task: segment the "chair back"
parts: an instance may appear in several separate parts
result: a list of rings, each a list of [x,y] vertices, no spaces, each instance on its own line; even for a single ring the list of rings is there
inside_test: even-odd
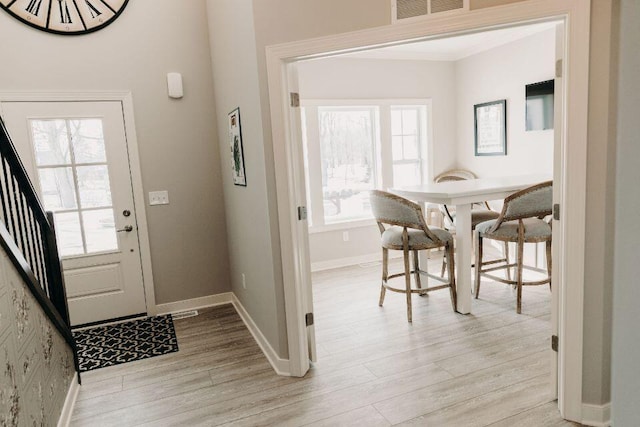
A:
[[[502,212],[493,229],[497,229],[502,222],[534,217],[543,217],[552,214],[552,181],[547,181],[527,188],[519,191],[505,198]]]
[[[470,171],[464,170],[450,170],[440,174],[434,178],[434,182],[438,183],[442,182],[453,181],[457,181],[473,179],[477,178],[475,174]]]
[[[438,243],[439,240],[428,228],[420,205],[402,197],[383,191],[373,189],[370,193],[370,201],[373,214],[380,227],[380,232],[384,231],[382,224],[386,224],[415,229],[423,230],[431,240]]]

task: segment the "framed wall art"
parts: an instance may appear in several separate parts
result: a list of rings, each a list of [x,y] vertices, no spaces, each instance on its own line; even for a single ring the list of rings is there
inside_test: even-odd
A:
[[[506,99],[474,105],[475,152],[475,156],[498,156],[507,154],[506,119]]]
[[[243,186],[247,186],[245,170],[243,148],[239,107],[228,114],[228,126],[231,155],[231,164],[233,172],[233,181],[235,185]]]

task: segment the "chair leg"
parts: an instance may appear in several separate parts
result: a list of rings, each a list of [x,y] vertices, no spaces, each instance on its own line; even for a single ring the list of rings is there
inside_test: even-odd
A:
[[[414,249],[413,254],[414,273],[415,277],[416,285],[418,289],[421,289],[421,279],[420,275],[419,258],[419,253],[416,249],[415,251]]]
[[[475,261],[475,298],[478,299],[479,295],[480,286],[481,280],[482,262],[483,254],[483,239],[478,233],[476,236]]]
[[[405,282],[406,288],[407,310],[407,314],[408,322],[412,322],[412,301],[411,284],[410,261],[410,254],[408,250],[407,250],[405,245],[404,254]]]
[[[454,250],[453,244],[452,242],[446,246],[445,251],[448,255],[448,269],[449,279],[450,293],[452,302],[452,306],[455,313],[457,306],[457,294],[455,276],[455,263],[453,254]]]
[[[552,273],[552,255],[551,251],[552,247],[552,243],[550,239],[549,241],[546,242],[546,255],[547,269],[549,281],[549,286],[551,291],[552,281],[551,283]]]
[[[522,232],[523,235],[518,239],[517,246],[517,274],[516,278],[517,282],[517,313],[521,314],[522,287],[523,279],[523,263],[524,241],[524,232]]]
[[[379,306],[382,306],[383,304],[386,292],[385,283],[386,285],[388,274],[388,249],[384,248],[382,250],[382,276],[381,291],[379,301]]]
[[[509,246],[509,242],[504,242],[504,251],[506,263],[508,266],[510,263]],[[507,266],[506,270],[506,274],[507,280],[511,280],[511,268]]]
[[[441,277],[444,277],[445,271],[447,267],[448,259],[448,252],[445,250],[443,257],[441,269]]]

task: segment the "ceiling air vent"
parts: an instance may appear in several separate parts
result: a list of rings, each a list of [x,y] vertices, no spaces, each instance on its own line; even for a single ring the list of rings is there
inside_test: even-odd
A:
[[[462,11],[469,10],[468,3],[469,0],[392,0],[392,17],[394,22],[400,21],[406,19],[454,11]]]

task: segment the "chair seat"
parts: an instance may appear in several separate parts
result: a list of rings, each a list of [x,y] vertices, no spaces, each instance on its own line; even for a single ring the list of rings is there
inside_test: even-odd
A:
[[[423,230],[412,229],[408,228],[408,249],[413,250],[428,249],[441,247],[443,245],[433,241],[427,236]],[[386,229],[382,235],[382,245],[384,248],[401,250],[403,247],[403,227],[397,226],[393,226]],[[429,230],[444,242],[451,241],[453,240],[452,234],[445,230],[433,227],[429,228]]]
[[[478,224],[490,220],[494,220],[499,217],[499,213],[491,210],[483,209],[475,209],[471,211],[471,215],[472,229],[475,229]],[[450,213],[454,221],[454,226],[449,228],[455,228],[455,223],[456,215],[455,211]]]
[[[505,222],[504,221],[496,231],[489,233],[488,231],[495,225],[496,220],[490,220],[478,224],[475,229],[483,237],[500,240],[514,242],[518,241],[518,226],[519,222],[517,220]],[[551,240],[552,231],[551,226],[546,222],[537,218],[525,218],[523,222],[525,230],[524,236],[525,242],[533,242]]]

